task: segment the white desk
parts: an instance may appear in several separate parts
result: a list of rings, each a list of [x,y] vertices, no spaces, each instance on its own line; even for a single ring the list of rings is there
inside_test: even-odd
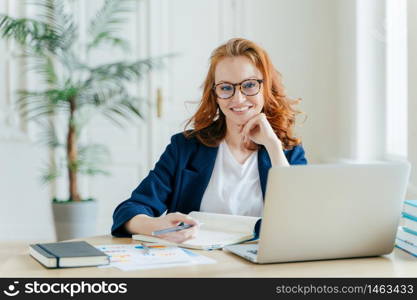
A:
[[[31,257],[28,253],[28,243],[18,242],[0,242],[0,277],[7,277],[139,277],[417,277],[417,258],[410,255],[396,248],[390,255],[378,257],[320,261],[259,265],[253,264],[232,254],[218,250],[212,251],[202,251],[192,250],[217,260],[217,264],[188,266],[172,268],[133,271],[125,272],[115,268],[99,268],[95,267],[63,269],[46,269]],[[126,244],[137,243],[129,238],[114,238],[110,236],[99,236],[90,238],[82,239],[94,245],[107,244]]]

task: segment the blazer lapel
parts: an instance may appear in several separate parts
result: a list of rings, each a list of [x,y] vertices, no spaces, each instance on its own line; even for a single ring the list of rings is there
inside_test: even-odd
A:
[[[184,213],[188,213],[192,211],[199,211],[202,199],[202,198],[210,180],[213,170],[218,151],[218,147],[209,147],[199,144],[194,157],[190,161],[186,169],[183,169],[182,174],[182,188],[181,199],[179,199],[179,207],[176,209]]]
[[[190,162],[189,167],[190,165],[191,169],[199,173],[209,173],[209,177],[210,177],[212,172],[217,155],[218,149],[218,147],[208,147],[204,145],[200,144],[199,143],[197,152],[196,153],[194,157]]]
[[[268,174],[268,172],[271,167],[271,162],[269,156],[265,147],[263,146],[262,145],[258,152],[258,167],[261,186],[263,198],[265,198],[266,186]]]

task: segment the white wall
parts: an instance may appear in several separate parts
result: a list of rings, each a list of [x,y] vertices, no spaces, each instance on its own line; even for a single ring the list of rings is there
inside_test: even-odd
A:
[[[16,98],[14,91],[25,84],[25,77],[21,70],[20,61],[10,60],[12,44],[0,40],[0,194],[0,240],[53,240],[55,233],[52,225],[52,216],[47,187],[40,186],[40,169],[45,158],[45,153],[33,141],[30,136],[27,124],[20,119],[14,105]],[[0,1],[0,12],[9,13],[15,16],[22,13],[22,1]]]
[[[289,1],[282,0],[276,1],[260,1],[255,4],[250,1],[246,2],[253,5],[246,16],[248,22],[247,27],[249,32],[247,37],[261,44],[271,56],[275,66],[281,73],[289,96],[295,98],[303,98],[299,109],[307,114],[307,120],[298,127],[296,131],[302,139],[309,161],[313,163],[322,162],[334,157],[338,156],[338,131],[337,108],[338,103],[337,86],[337,80],[338,64],[337,59],[338,49],[338,9],[339,1],[329,0],[323,0],[307,1],[303,0]],[[299,120],[302,121],[305,117],[300,115]]]
[[[408,41],[409,45],[408,50],[408,61],[409,59],[408,68],[408,100],[409,98],[408,107],[408,158],[413,166],[417,166],[417,119],[416,115],[417,111],[417,86],[415,83],[417,79],[417,19],[415,18],[417,11],[417,1],[409,0],[408,3]],[[411,179],[409,193],[408,197],[413,199],[417,198],[417,174],[414,168],[411,173]]]
[[[386,21],[385,2],[377,0],[359,1],[351,1],[339,0],[338,19],[338,55],[336,76],[338,76],[337,89],[337,117],[339,127],[337,131],[337,143],[339,148],[335,157],[335,161],[366,161],[378,159],[383,159],[386,151],[385,143],[386,117],[385,104],[386,96],[386,51]]]
[[[55,237],[55,232],[52,223],[52,214],[49,197],[49,189],[45,186],[41,186],[40,179],[40,161],[44,160],[45,156],[39,148],[29,142],[21,140],[4,140],[0,142],[0,189],[1,193],[0,200],[0,240],[28,240],[32,241],[41,240],[53,240]]]

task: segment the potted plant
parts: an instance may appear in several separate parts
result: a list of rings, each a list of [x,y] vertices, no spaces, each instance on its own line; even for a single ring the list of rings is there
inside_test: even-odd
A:
[[[134,83],[158,63],[156,59],[128,61],[110,61],[94,65],[88,59],[102,46],[121,49],[125,52],[129,50],[129,43],[119,35],[126,18],[125,14],[131,11],[132,0],[106,0],[89,23],[85,40],[80,39],[79,25],[74,18],[75,12],[71,10],[71,0],[36,0],[34,4],[40,15],[35,18],[15,18],[5,15],[0,15],[0,34],[2,38],[12,40],[22,47],[22,55],[27,62],[28,71],[34,71],[40,82],[38,90],[19,90],[18,106],[23,116],[38,123],[48,145],[57,155],[52,159],[43,178],[46,182],[50,182],[65,174],[68,178],[68,199],[54,199],[53,208],[58,240],[94,234],[97,205],[93,199],[82,199],[79,192],[79,175],[93,176],[106,173],[102,166],[107,153],[104,146],[82,143],[82,135],[92,115],[98,113],[121,125],[123,119],[132,119],[131,117],[141,117],[138,107],[139,99],[129,92],[128,84]],[[61,160],[59,153],[63,154]]]

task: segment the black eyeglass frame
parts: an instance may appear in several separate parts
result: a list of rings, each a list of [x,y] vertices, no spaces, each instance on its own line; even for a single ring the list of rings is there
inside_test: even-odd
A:
[[[243,95],[248,96],[253,96],[257,95],[260,91],[263,81],[263,79],[246,79],[239,83],[221,82],[213,86],[212,89],[214,93],[218,98],[223,99],[229,99],[233,97],[236,92],[236,86],[238,86],[240,87],[240,91]],[[257,81],[259,84],[259,88],[257,92],[257,93],[249,95],[244,93],[241,88],[241,86],[244,82],[249,81],[253,81],[251,80]],[[233,92],[231,96],[226,98],[220,97],[216,92],[217,85],[218,86],[222,84],[229,84],[233,86]]]

